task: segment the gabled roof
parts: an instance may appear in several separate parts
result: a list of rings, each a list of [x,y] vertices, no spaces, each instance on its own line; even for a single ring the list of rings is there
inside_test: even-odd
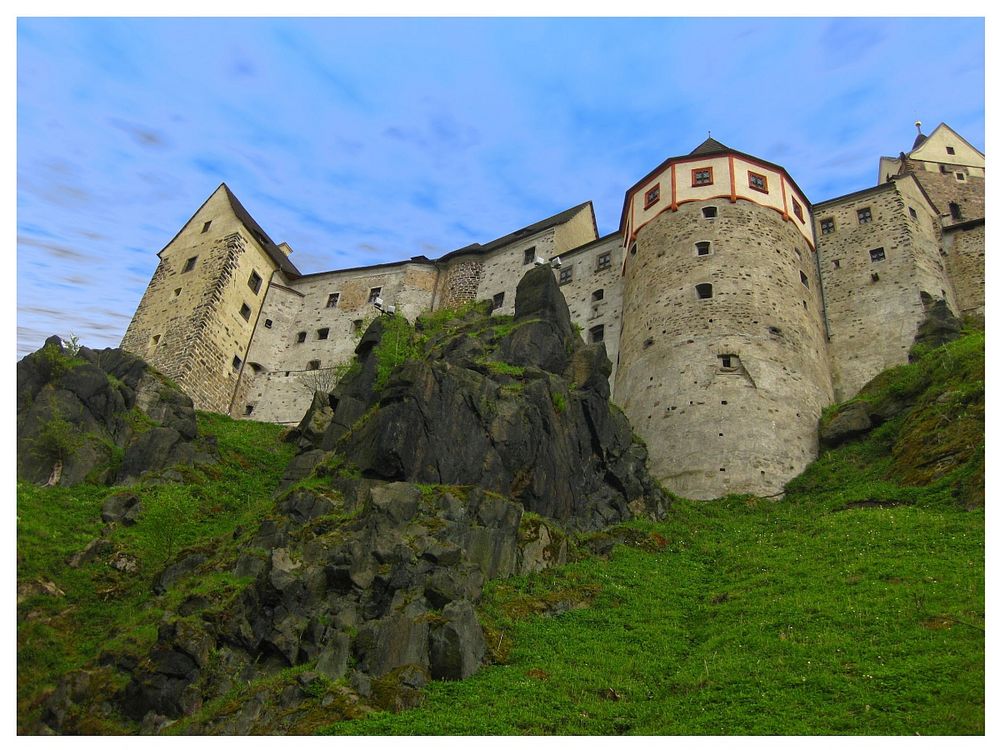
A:
[[[473,253],[483,253],[544,231],[568,222],[583,209],[589,208],[596,235],[597,235],[596,222],[592,202],[588,201],[522,228],[482,245],[475,243],[451,252],[441,257],[437,261],[445,261],[461,255]]]
[[[725,145],[710,137],[689,153],[692,155],[701,155],[720,152],[725,152],[729,150]]]
[[[907,155],[908,157],[928,140],[933,139],[942,128],[945,129],[978,154],[985,159],[985,155],[946,123],[942,122],[927,136],[922,137],[919,134],[911,150]]]
[[[226,184],[224,181],[220,186],[224,191],[236,216],[251,233],[260,244],[271,259],[288,277],[299,277],[301,273],[285,254],[281,251],[273,241],[253,218]]]

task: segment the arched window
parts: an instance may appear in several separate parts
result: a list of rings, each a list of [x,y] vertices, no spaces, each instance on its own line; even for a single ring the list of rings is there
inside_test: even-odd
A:
[[[697,284],[695,288],[698,299],[708,299],[713,297],[713,289],[712,284],[708,283]]]

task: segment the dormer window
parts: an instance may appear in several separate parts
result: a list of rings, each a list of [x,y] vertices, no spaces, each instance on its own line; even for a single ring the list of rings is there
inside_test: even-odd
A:
[[[748,184],[751,189],[766,193],[768,192],[767,181],[767,177],[763,175],[753,172],[748,172]]]
[[[645,192],[644,203],[646,210],[659,201],[660,195],[660,188],[658,183],[657,185]]]
[[[692,187],[706,186],[714,183],[713,167],[704,167],[694,169],[691,172],[691,181]]]

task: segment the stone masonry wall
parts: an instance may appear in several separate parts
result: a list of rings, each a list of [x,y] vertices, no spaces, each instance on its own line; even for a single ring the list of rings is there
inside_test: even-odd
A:
[[[961,314],[982,317],[985,313],[985,223],[979,223],[973,226],[950,229],[943,232],[942,245],[946,267],[956,294],[958,308]]]
[[[816,261],[799,228],[772,210],[744,201],[713,200],[682,205],[677,212],[665,212],[641,229],[626,257],[620,358],[615,397],[649,447],[652,472],[670,489],[690,498],[709,498],[735,492],[776,493],[815,457],[817,450],[816,425],[822,408],[833,401]],[[695,285],[712,283],[712,298],[700,299]],[[697,242],[710,242],[708,255],[698,255]],[[717,208],[716,218],[705,218],[702,208]]]
[[[441,275],[435,309],[459,307],[468,302],[476,300],[483,272],[483,262],[476,257],[462,256],[450,262]]]

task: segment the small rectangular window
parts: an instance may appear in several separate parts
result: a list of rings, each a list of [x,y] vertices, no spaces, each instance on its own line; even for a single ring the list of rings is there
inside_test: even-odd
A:
[[[589,337],[590,343],[598,343],[604,341],[604,325],[598,325],[589,329]]]
[[[698,299],[709,299],[713,297],[713,286],[709,283],[703,283],[695,286],[696,294]]]
[[[245,320],[249,321],[252,312],[250,307],[245,303],[241,307],[240,311],[240,315]]]
[[[262,277],[253,270],[248,280],[248,285],[251,290],[256,294],[258,293],[261,287],[262,283]]]
[[[872,262],[877,262],[884,261],[886,256],[885,253],[884,248],[879,247],[869,251],[870,257]]]
[[[946,150],[947,154],[951,155],[955,155],[955,151],[954,147],[948,146],[946,146]]]
[[[866,224],[872,222],[872,213],[870,207],[866,207],[858,210],[857,211],[858,224]]]
[[[573,272],[573,266],[567,266],[559,269],[559,284],[564,284],[572,282]]]
[[[802,207],[794,197],[792,200],[793,212],[799,220],[804,222],[804,219]]]
[[[339,303],[340,292],[335,293],[330,293],[327,300],[326,305],[327,308],[336,308]]]
[[[273,325],[273,321],[270,319],[265,319],[264,324],[265,328],[271,329]]]
[[[306,331],[301,331],[297,333],[296,339],[296,343],[300,344],[305,342],[307,335]]]
[[[828,218],[826,219],[822,219],[820,222],[821,233],[824,235],[832,234],[835,230],[834,219],[832,218]]]
[[[696,251],[698,256],[706,256],[710,254],[710,249],[711,243],[707,241],[696,242]]]
[[[833,260],[833,265],[834,269],[839,269],[841,266],[841,262],[838,258]]]
[[[717,207],[711,206],[702,208],[703,217],[709,219],[713,219],[717,217],[717,213],[718,211]]]
[[[766,193],[768,192],[767,181],[767,177],[763,175],[753,172],[748,172],[748,184],[751,189]]]
[[[609,268],[611,264],[611,253],[607,252],[599,255],[597,259],[597,270],[600,271]]]
[[[916,219],[917,217],[917,213],[915,209],[911,207],[908,207],[908,211],[911,218]]]
[[[322,328],[317,330],[317,340],[324,340],[328,339],[329,333],[330,328]]]
[[[238,356],[234,356],[232,363],[232,367],[234,371],[238,371],[242,364],[242,359]]]
[[[499,309],[503,307],[505,295],[504,291],[499,293],[494,295],[493,298],[493,310]]]
[[[526,265],[531,263],[534,261],[536,248],[534,246],[527,248],[523,251],[523,264]]]
[[[692,187],[705,186],[713,184],[714,180],[713,169],[712,167],[704,167],[700,168],[692,169],[691,174],[691,181]]]
[[[604,299],[604,289],[596,289],[592,294],[592,301],[595,302],[600,301]]]
[[[194,269],[197,261],[197,255],[187,259],[183,268],[182,273],[188,272]]]
[[[956,172],[955,175],[957,180],[962,181],[966,180],[965,179],[965,174],[961,172]]]
[[[245,415],[251,415],[254,409],[254,404],[246,404],[245,409]]]
[[[206,233],[209,229],[212,223],[211,219],[208,221],[204,222],[203,227],[201,231],[201,233]]]
[[[808,288],[810,285],[809,279],[804,272],[800,271],[800,280],[803,285]]]
[[[375,287],[370,289],[368,300],[369,303],[372,304],[381,296],[382,287]]]
[[[307,370],[313,371],[319,369],[321,364],[320,360],[310,360],[307,366]]]
[[[644,207],[647,209],[656,203],[657,203],[660,197],[660,188],[658,183],[657,185],[647,191],[646,192],[644,198]]]
[[[722,354],[718,356],[720,368],[724,370],[734,370],[740,367],[738,355],[732,354]]]

